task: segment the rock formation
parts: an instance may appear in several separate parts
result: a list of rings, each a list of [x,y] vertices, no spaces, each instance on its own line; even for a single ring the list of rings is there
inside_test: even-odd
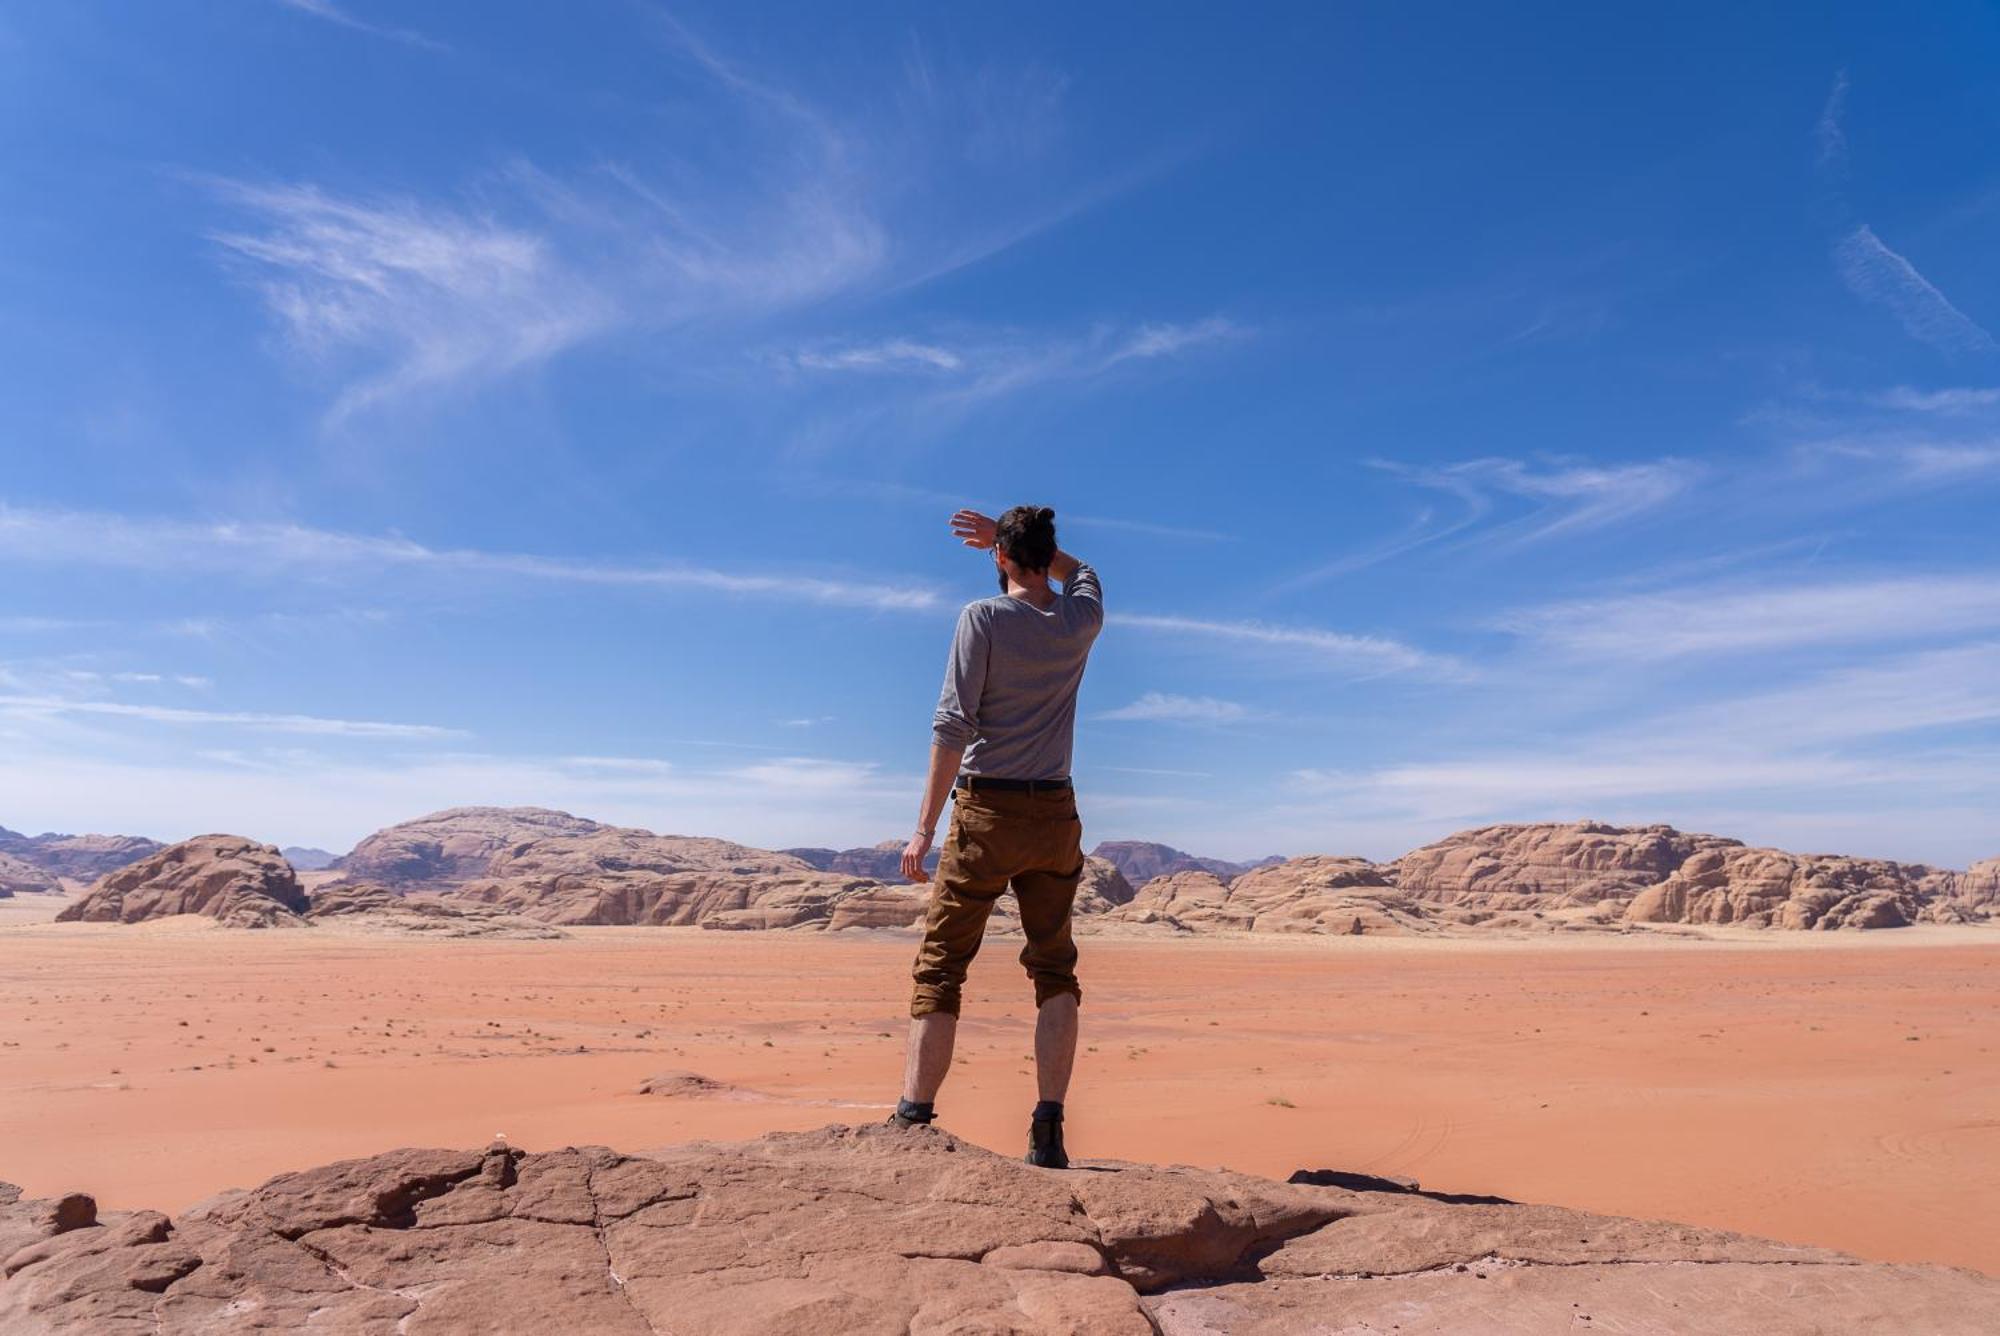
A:
[[[205,915],[229,926],[258,928],[301,924],[309,903],[293,871],[277,849],[236,835],[203,835],[175,844],[99,880],[84,896],[57,915],[58,921],[113,922],[131,923],[181,914]]]
[[[308,919],[312,924],[334,923],[367,932],[440,938],[494,938],[516,940],[549,940],[566,938],[570,935],[546,924],[477,904],[453,902],[436,895],[421,893],[399,895],[375,884],[342,882],[311,894]]]
[[[600,826],[590,830],[546,836],[505,847],[489,858],[483,875],[465,881],[449,893],[451,899],[488,904],[549,923],[693,926],[714,918],[713,927],[778,928],[825,924],[839,896],[875,885],[870,881],[817,872],[795,857],[712,839],[656,835],[637,829]]]
[[[871,1126],[776,1134],[745,1144],[685,1144],[641,1159],[594,1146],[547,1152],[403,1150],[280,1176],[169,1217],[154,1211],[100,1212],[86,1195],[31,1201],[0,1185],[0,1329],[25,1332],[200,1333],[223,1331],[590,1333],[1084,1333],[1120,1336],[1366,1331],[1532,1333],[1576,1329],[1665,1333],[1990,1332],[2000,1282],[1965,1270],[1864,1263],[1841,1254],[1691,1227],[1405,1190],[1355,1174],[1302,1173],[1286,1184],[1228,1172],[1089,1161],[1068,1174],[1037,1170],[934,1131]]]
[[[365,838],[335,864],[350,880],[380,883],[398,891],[445,888],[484,874],[493,855],[510,846],[550,836],[575,836],[605,829],[600,823],[550,809],[532,808],[463,807],[449,809],[385,828]]]
[[[1952,918],[2000,917],[2000,857],[1975,863],[1959,877],[1953,897]]]
[[[54,876],[89,882],[127,866],[162,849],[160,842],[142,837],[90,834],[79,835],[47,833],[31,837],[0,829],[0,853],[9,854],[33,865]]]
[[[1190,871],[1159,878],[1140,888],[1132,902],[1110,916],[1113,920],[1142,924],[1159,924],[1186,931],[1232,931],[1358,935],[1409,935],[1443,931],[1447,925],[1389,883],[1381,868],[1355,857],[1309,856],[1260,867],[1226,884],[1208,872]]]
[[[1248,864],[1192,855],[1168,845],[1142,841],[1102,841],[1091,854],[1111,863],[1135,886],[1158,877],[1180,872],[1203,871],[1227,881],[1252,869],[1284,861],[1281,857],[1271,856]]]
[[[1740,842],[1707,835],[1688,835],[1664,825],[1622,828],[1587,821],[1570,824],[1546,823],[1490,826],[1461,832],[1405,855],[1386,867],[1396,887],[1416,897],[1441,904],[1496,910],[1587,908],[1606,900],[1627,901],[1643,889],[1660,883],[1697,851],[1742,847]]]
[[[291,845],[282,847],[281,852],[288,862],[298,871],[320,871],[333,867],[339,860],[339,856],[329,851],[315,847]]]
[[[62,887],[56,877],[42,868],[12,854],[0,853],[0,897],[12,896],[17,893],[61,893]]]
[[[1919,920],[1934,899],[1951,900],[1956,878],[1926,867],[1842,856],[1798,855],[1776,850],[1736,846],[1706,849],[1686,860],[1663,882],[1634,896],[1626,912],[1631,921],[1745,925],[1794,929],[1879,928],[1906,926]]]
[[[1731,925],[1788,929],[1880,928],[1919,922],[1970,923],[2000,918],[2000,858],[1961,873],[1845,856],[1796,855],[1664,826],[1617,827],[1587,822],[1496,825],[1465,831],[1379,866],[1357,858],[1316,855],[1248,867],[1190,858],[1167,846],[1123,842],[1100,845],[1135,867],[1196,863],[1134,885],[1111,860],[1090,855],[1076,904],[1080,927],[1371,935],[1470,932],[1645,931],[1645,925]],[[901,881],[896,842],[858,850],[763,850],[710,838],[653,834],[538,808],[455,808],[376,832],[340,861],[343,885],[440,896],[442,900],[379,929],[480,936],[503,932],[505,915],[552,925],[699,926],[722,930],[910,928],[922,919],[925,891]],[[1004,895],[994,910],[997,931],[1019,930],[1013,901]],[[65,917],[129,918],[100,904],[66,909]],[[255,900],[249,918],[274,922]],[[368,912],[386,913],[371,891]],[[0,862],[0,894],[11,885]],[[147,907],[139,915],[187,911]]]
[[[1223,926],[1229,889],[1224,881],[1207,870],[1189,870],[1160,875],[1139,886],[1131,900],[1111,912],[1108,917],[1116,921],[1146,924],[1159,924],[1185,930]],[[1243,927],[1240,919],[1226,925],[1233,927]]]
[[[1794,854],[1712,835],[1684,833],[1664,825],[1621,828],[1588,821],[1569,824],[1501,825],[1466,831],[1408,854],[1384,869],[1397,888],[1417,898],[1462,910],[1525,912],[1549,916],[1572,928],[1614,922],[1745,926],[1788,929],[1884,928],[1922,921],[1975,921],[1993,914],[1993,900],[1980,898],[1977,874],[1840,855]],[[1485,916],[1481,926],[1518,925],[1518,913]]]

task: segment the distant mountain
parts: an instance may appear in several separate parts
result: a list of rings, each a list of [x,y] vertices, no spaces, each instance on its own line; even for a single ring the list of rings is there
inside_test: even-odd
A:
[[[1787,930],[1882,929],[1910,924],[2000,923],[2000,858],[1959,871],[1845,855],[1791,853],[1660,825],[1627,827],[1585,822],[1498,825],[1460,832],[1386,863],[1323,854],[1246,866],[1145,842],[1106,842],[1088,859],[1075,904],[1080,930],[1414,935],[1468,933],[1637,932],[1653,925],[1720,925]],[[926,913],[927,889],[901,881],[897,841],[860,849],[761,850],[714,838],[655,834],[538,808],[459,808],[380,830],[340,862],[348,897],[327,906],[375,913],[383,893],[425,892],[486,921],[471,905],[552,925],[624,924],[733,930],[909,928]],[[242,925],[300,923],[296,880],[278,850],[234,837],[210,836],[178,845],[101,880],[64,918],[128,922],[177,913],[199,913]],[[129,837],[10,836],[8,844],[73,859],[154,845]],[[39,874],[16,854],[10,891],[32,890]],[[1000,898],[993,921],[1006,931],[1019,922],[1010,896]]]
[[[1136,886],[1157,877],[1190,871],[1205,871],[1225,882],[1252,869],[1286,861],[1280,856],[1271,856],[1252,862],[1242,863],[1193,855],[1163,844],[1143,841],[1107,841],[1099,844],[1092,854],[1117,866],[1126,878]]]
[[[330,868],[339,860],[339,856],[327,850],[308,846],[284,846],[281,851],[286,860],[298,871],[318,871]]]
[[[48,832],[31,837],[0,827],[0,853],[8,854],[55,876],[91,881],[145,858],[165,847],[160,842],[143,837],[93,834],[76,835]]]
[[[780,851],[798,858],[817,870],[866,877],[892,884],[901,881],[900,862],[904,841],[889,840],[870,847],[860,847],[841,850],[814,847],[785,849]],[[934,872],[939,859],[935,849],[926,857],[925,868],[927,872]]]
[[[8,897],[20,892],[47,893],[60,893],[61,887],[53,875],[38,866],[11,854],[0,853],[0,898]]]

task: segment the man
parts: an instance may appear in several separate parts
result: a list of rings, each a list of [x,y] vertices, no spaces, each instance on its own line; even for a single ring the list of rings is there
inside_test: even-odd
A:
[[[1084,864],[1080,825],[1069,775],[1077,690],[1104,614],[1096,572],[1057,548],[1052,509],[1018,505],[995,521],[970,509],[953,514],[950,528],[968,547],[992,552],[1002,595],[967,604],[958,620],[934,724],[928,776],[916,829],[902,854],[902,873],[912,882],[926,881],[923,868],[947,794],[954,796],[954,819],[940,856],[916,963],[905,1085],[892,1122],[904,1128],[933,1121],[935,1097],[951,1065],[963,982],[996,899],[1012,884],[1027,942],[1019,958],[1033,982],[1038,1009],[1035,1048],[1039,1101],[1031,1116],[1028,1163],[1057,1170],[1069,1167],[1062,1134],[1063,1106],[1074,1060],[1079,1000],[1070,912]]]

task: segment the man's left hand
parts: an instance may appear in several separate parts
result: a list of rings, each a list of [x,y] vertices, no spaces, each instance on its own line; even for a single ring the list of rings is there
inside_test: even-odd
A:
[[[924,862],[931,848],[932,837],[919,832],[912,835],[901,856],[901,873],[908,882],[920,884],[927,882],[929,877],[924,868]]]

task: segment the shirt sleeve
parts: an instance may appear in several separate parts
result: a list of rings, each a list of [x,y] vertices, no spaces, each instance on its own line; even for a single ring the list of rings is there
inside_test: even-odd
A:
[[[950,651],[938,704],[934,717],[933,740],[938,747],[962,751],[974,741],[979,732],[979,706],[987,671],[989,650],[986,626],[970,606],[960,613]]]
[[[1101,586],[1098,575],[1092,567],[1080,561],[1071,577],[1064,585],[1064,596],[1073,602],[1085,620],[1101,627],[1104,617]]]

